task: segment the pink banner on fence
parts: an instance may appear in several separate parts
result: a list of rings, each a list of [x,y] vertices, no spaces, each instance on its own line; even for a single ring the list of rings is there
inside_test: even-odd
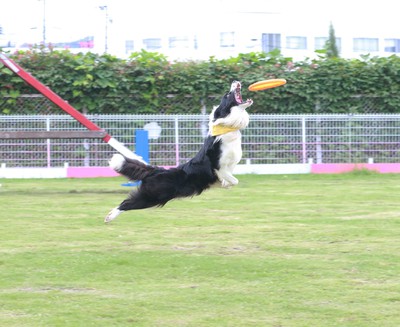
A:
[[[311,173],[320,174],[324,174],[324,173],[328,174],[341,173],[349,172],[355,170],[360,170],[365,169],[382,173],[400,173],[400,163],[381,163],[379,164],[311,164]]]

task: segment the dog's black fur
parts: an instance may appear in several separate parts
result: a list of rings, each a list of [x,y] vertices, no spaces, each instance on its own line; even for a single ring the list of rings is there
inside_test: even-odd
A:
[[[189,161],[175,168],[165,169],[161,167],[149,165],[139,160],[126,158],[119,154],[114,155],[110,162],[110,166],[130,180],[141,181],[141,185],[125,200],[117,207],[112,210],[105,219],[105,223],[113,220],[123,211],[146,208],[165,205],[169,201],[175,198],[191,197],[200,194],[220,180],[224,187],[238,184],[236,179],[232,174],[233,167],[237,164],[241,157],[240,128],[246,127],[248,123],[248,115],[245,109],[252,104],[252,100],[242,101],[240,90],[241,86],[240,82],[234,81],[232,85],[230,91],[224,95],[219,106],[213,110],[210,116],[210,131],[200,151]],[[211,131],[213,124],[221,124],[238,129],[226,133],[226,135],[212,135]],[[230,115],[239,117],[231,119]],[[231,157],[235,158],[233,163]]]

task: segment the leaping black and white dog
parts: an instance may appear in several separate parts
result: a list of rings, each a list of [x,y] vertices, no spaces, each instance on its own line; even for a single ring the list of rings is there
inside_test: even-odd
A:
[[[124,211],[147,208],[157,206],[162,206],[172,199],[198,195],[219,181],[222,187],[230,187],[238,184],[238,180],[233,175],[233,170],[242,157],[241,136],[240,129],[244,129],[249,124],[249,116],[245,109],[253,104],[252,100],[243,101],[241,94],[241,83],[235,80],[231,85],[230,91],[223,96],[220,104],[211,112],[209,120],[209,132],[200,151],[189,161],[175,168],[165,169],[161,167],[149,165],[139,159],[126,158],[119,154],[115,154],[110,161],[110,165],[115,171],[131,180],[141,181],[141,185],[134,191],[120,205],[113,209],[105,218],[106,223],[113,220]]]

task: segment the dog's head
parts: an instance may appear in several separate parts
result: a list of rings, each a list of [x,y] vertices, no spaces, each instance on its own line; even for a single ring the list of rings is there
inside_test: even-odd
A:
[[[253,101],[250,99],[243,101],[241,93],[241,83],[238,81],[234,81],[231,85],[230,91],[223,96],[220,104],[218,107],[214,108],[210,115],[210,129],[212,132],[212,128],[216,126],[222,126],[230,128],[234,130],[242,129],[248,126],[249,120],[249,116],[247,112],[246,113],[246,108],[252,105]],[[212,134],[213,136],[218,134]]]

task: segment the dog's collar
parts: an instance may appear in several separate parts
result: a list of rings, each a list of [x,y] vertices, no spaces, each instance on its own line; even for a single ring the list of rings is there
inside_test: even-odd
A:
[[[213,127],[212,125],[211,134],[213,136],[217,136],[225,134],[231,132],[239,130],[240,129],[236,127],[232,127],[221,125],[214,125]]]

